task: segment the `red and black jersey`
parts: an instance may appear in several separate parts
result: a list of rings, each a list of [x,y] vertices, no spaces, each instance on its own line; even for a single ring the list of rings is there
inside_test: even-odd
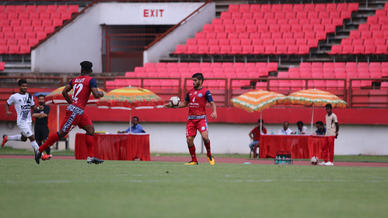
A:
[[[91,93],[91,89],[93,88],[97,88],[97,84],[95,79],[89,76],[87,76],[81,75],[71,80],[69,84],[73,89],[72,102],[73,100],[72,105],[76,106],[82,109],[84,109],[85,108]]]

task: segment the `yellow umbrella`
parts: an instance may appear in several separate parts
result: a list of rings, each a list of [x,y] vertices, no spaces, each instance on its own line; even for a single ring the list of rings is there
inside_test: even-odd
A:
[[[257,111],[261,111],[273,105],[280,103],[285,97],[284,95],[279,93],[263,90],[253,90],[255,91],[250,91],[232,99],[231,101],[234,107],[240,108],[250,112]]]
[[[342,108],[346,107],[346,102],[335,95],[329,92],[320,90],[318,89],[309,89],[305,90],[302,90],[294,92],[289,95],[285,98],[285,102],[289,104],[297,104],[309,106],[324,106],[329,103],[334,107],[342,107]]]
[[[285,97],[284,95],[279,93],[263,90],[253,90],[255,91],[250,91],[234,98],[233,97],[231,101],[233,105],[233,106],[243,109],[250,112],[259,111],[260,111],[260,132],[262,128],[262,110],[268,108],[273,105],[281,103]]]
[[[107,93],[104,97],[100,98],[97,104],[100,108],[128,109],[129,110],[133,109],[150,108],[156,107],[158,105],[163,105],[163,100],[157,95],[151,91],[146,89],[134,87],[124,87],[122,88],[114,89]]]
[[[162,108],[164,103],[162,99],[157,95],[151,91],[146,89],[134,87],[124,87],[122,88],[114,89],[109,92],[97,102],[98,108],[104,108],[121,109],[130,110],[129,117],[130,115],[130,121],[129,123],[131,127],[131,109],[143,109]]]
[[[66,86],[63,86],[56,89],[50,93],[45,97],[46,103],[47,104],[51,104],[49,103],[56,104],[67,104],[67,102],[64,98],[62,94],[62,92],[65,87]],[[95,98],[93,98],[95,97],[91,94],[88,101],[88,104],[93,103],[95,103],[99,100]],[[73,93],[73,89],[69,92],[69,96],[72,97]],[[104,92],[105,95],[105,93],[102,89],[98,88],[98,90]]]
[[[317,89],[305,89],[307,90],[302,90],[294,92],[288,95],[283,101],[284,104],[300,105],[311,106],[313,107],[312,113],[311,128],[311,132],[313,128],[314,114],[314,107],[319,106],[317,107],[322,107],[326,105],[326,104],[330,104],[334,107],[338,107],[345,108],[347,103],[343,100],[341,99],[337,96],[329,92]]]

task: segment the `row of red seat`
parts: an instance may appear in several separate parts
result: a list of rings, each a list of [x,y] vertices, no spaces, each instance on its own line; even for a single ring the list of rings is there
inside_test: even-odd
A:
[[[346,10],[344,11],[335,11],[327,12],[328,11],[312,12],[302,11],[300,12],[296,11],[296,12],[292,11],[282,12],[265,12],[261,13],[255,12],[247,13],[233,12],[235,13],[229,12],[225,12],[220,16],[221,20],[238,19],[255,19],[258,23],[261,19],[274,20],[284,20],[284,21],[293,19],[304,20],[315,19],[322,20],[330,18],[347,18],[351,16],[351,11]],[[286,22],[280,22],[283,23],[288,23]]]
[[[11,5],[13,6],[8,5],[0,7],[0,54],[29,54],[31,47],[36,45],[41,40],[47,37],[47,34],[54,32],[56,27],[63,25],[64,20],[70,19],[72,14],[73,13],[78,12],[78,5]]]
[[[10,17],[0,16],[0,25],[3,26],[9,26],[20,25],[25,26],[30,25],[39,24],[38,21],[43,22],[41,21],[52,19],[70,19],[71,15],[71,13],[66,11],[66,12],[47,13],[37,14],[39,13],[27,14],[22,15],[24,16],[14,17]]]
[[[135,86],[140,82],[139,77],[160,78],[190,78],[193,73],[202,72],[206,78],[225,78],[229,79],[244,78],[252,78],[267,77],[269,71],[277,71],[277,63],[148,63],[143,67],[137,67],[134,72],[127,72],[125,76],[129,79],[118,79],[107,82],[107,86],[115,87],[126,86],[130,85]],[[278,71],[278,78],[283,79],[291,79],[283,81],[271,81],[271,85],[278,86],[303,87],[304,81],[300,80],[291,80],[300,78],[319,79],[323,79],[320,81],[310,81],[309,84],[318,87],[343,87],[345,78],[348,84],[350,79],[364,78],[377,78],[388,77],[388,62],[373,62],[369,63],[343,62],[334,63],[330,62],[304,62],[298,67],[291,67],[288,72]],[[224,80],[219,79],[214,81],[211,80],[206,82],[209,85],[220,87],[226,85]],[[355,87],[370,86],[372,81],[357,81],[351,84]],[[148,80],[149,86],[161,86],[160,79]],[[236,81],[233,86],[237,87],[245,85],[249,85],[249,81]],[[163,81],[164,86],[172,85],[178,82],[177,80]]]
[[[140,77],[161,78],[190,78],[193,73],[202,72],[206,78],[237,78],[235,77],[244,78],[253,78],[266,77],[270,71],[277,71],[277,63],[148,63],[143,67],[136,67],[134,72],[127,72],[124,76],[134,78]],[[107,82],[107,87],[116,87],[132,85],[135,86],[141,81],[134,79],[115,79],[117,80]],[[206,84],[212,84],[212,86],[220,86],[225,85],[224,80],[218,80],[214,81],[206,81]],[[144,80],[152,86],[162,86],[161,81],[157,79],[153,80]],[[177,83],[176,79],[169,81],[163,81],[164,86],[174,86],[170,83]],[[245,81],[244,84],[248,85],[250,81]],[[239,82],[234,85],[241,85]]]
[[[5,62],[0,62],[0,71],[3,71],[5,68]]]
[[[353,3],[346,5],[347,4],[328,3],[326,4],[243,4],[229,5],[229,11],[236,12],[234,11],[247,12],[256,12],[260,11],[263,12],[278,11],[282,11],[284,12],[292,10],[301,11],[318,11],[327,10],[331,11],[336,10],[345,10],[349,9],[351,10],[355,10],[359,7],[357,3]]]
[[[341,42],[341,44],[332,46],[331,54],[388,54],[388,44],[386,40],[388,36],[388,3],[386,3],[384,9],[377,10],[374,16],[368,17],[367,23],[360,24],[358,29],[350,32],[349,38],[343,39]]]
[[[334,32],[336,26],[342,23],[342,20],[338,20],[338,22],[334,23],[327,23],[323,25],[320,25],[305,23],[302,25],[274,24],[250,24],[242,25],[234,24],[222,25],[224,24],[217,25],[209,24],[205,24],[203,28],[203,32],[207,32],[226,33],[226,34],[233,33],[269,33],[267,32],[274,33],[278,33],[285,34],[291,32],[318,32],[323,31],[324,33],[329,32]]]
[[[69,11],[72,13],[78,12],[78,5],[0,5],[0,10],[1,14],[19,14],[21,15],[26,13],[33,13],[37,12],[41,13],[50,12],[48,13],[64,12]]]

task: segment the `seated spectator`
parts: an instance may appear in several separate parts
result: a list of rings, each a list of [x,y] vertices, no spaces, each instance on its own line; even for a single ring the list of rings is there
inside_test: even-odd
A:
[[[297,130],[294,132],[292,133],[295,134],[299,135],[303,135],[307,134],[307,127],[305,127],[303,122],[302,121],[298,121],[297,124]]]
[[[325,129],[324,124],[322,121],[318,121],[314,124],[316,124],[316,128],[317,128],[315,132],[316,135],[325,135],[326,133],[326,127]]]
[[[249,134],[249,138],[250,137],[252,141],[249,145],[252,153],[254,148],[257,144],[257,147],[259,147],[259,142],[261,133],[262,134],[267,134],[267,130],[264,126],[264,121],[259,119],[258,121],[258,125],[251,130]],[[260,122],[262,122],[262,127],[260,132],[259,128],[260,130]]]
[[[289,123],[288,121],[284,121],[283,123],[283,127],[281,130],[280,128],[279,135],[289,135],[293,132],[289,127]]]
[[[118,133],[145,133],[145,132],[142,127],[139,123],[139,118],[136,116],[135,115],[132,119],[132,126],[127,129],[123,131],[118,131]]]

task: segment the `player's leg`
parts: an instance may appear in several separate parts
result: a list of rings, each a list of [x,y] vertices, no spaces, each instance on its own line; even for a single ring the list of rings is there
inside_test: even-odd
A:
[[[215,161],[213,155],[211,153],[210,140],[208,135],[208,131],[202,131],[201,134],[202,138],[204,142],[205,147],[207,151],[207,155],[208,159],[210,165],[214,165],[215,163]]]
[[[34,130],[35,139],[37,142],[40,147],[43,143],[43,138],[42,134],[41,127],[35,125]]]
[[[43,142],[47,140],[49,131],[47,126],[35,126],[35,138],[39,146],[40,146],[44,143]],[[52,155],[50,154],[51,150],[49,146],[47,149],[45,149],[46,154],[42,155],[42,160],[48,160],[52,158]]]
[[[86,142],[88,149],[88,154],[87,163],[91,164],[92,163],[96,164],[100,164],[104,162],[104,161],[96,157],[96,147],[97,143],[96,143],[94,135],[95,131],[94,127],[91,121],[85,113],[81,115],[81,117],[78,126],[86,131]]]
[[[201,135],[204,142],[205,147],[207,151],[207,154],[210,165],[214,165],[215,163],[214,157],[213,157],[211,153],[210,140],[208,134],[208,128],[206,119],[202,119],[198,121],[196,127],[199,131]]]
[[[43,126],[45,127],[42,127],[41,132],[42,130],[41,134],[42,132],[42,143],[48,139],[49,131],[48,127],[47,126]],[[46,154],[49,155],[49,159],[50,158],[52,157],[51,152],[51,148],[49,147],[46,149],[45,150]]]
[[[16,134],[18,135],[13,135],[7,136],[9,135],[3,135],[3,138],[2,142],[1,147],[5,147],[3,146],[9,141],[26,141],[27,138],[25,137],[21,134]],[[21,125],[17,125],[20,131],[22,132],[22,129],[20,129],[24,126],[20,124]]]
[[[32,135],[28,137],[29,141],[30,139],[31,145],[35,151],[38,150],[39,150],[39,146],[35,139],[34,135]]]
[[[187,143],[189,151],[191,157],[191,161],[184,164],[187,165],[198,165],[198,161],[196,155],[196,149],[194,144],[194,140],[195,136],[189,136],[185,139],[187,139]]]
[[[3,135],[3,139],[2,142],[1,147],[5,147],[3,146],[9,141],[21,141],[22,135],[20,134],[16,135],[7,136],[9,135]]]
[[[35,138],[32,131],[32,123],[29,123],[25,122],[18,125],[18,126],[21,132],[21,141],[26,141],[28,137],[29,141],[30,140],[32,148],[36,151],[39,149],[39,146],[35,139]]]
[[[41,158],[42,152],[51,146],[61,138],[65,137],[78,122],[80,117],[79,114],[69,110],[66,110],[66,113],[64,121],[59,131],[55,133],[50,134],[48,138],[43,144],[44,145],[40,146],[38,152],[35,153],[35,160],[37,164],[39,164]]]
[[[195,121],[191,120],[189,120],[187,121],[186,130],[186,138],[189,151],[191,157],[191,161],[187,163],[184,164],[187,165],[197,165],[198,163],[198,161],[196,157],[196,151],[194,143],[194,139],[196,135]]]

